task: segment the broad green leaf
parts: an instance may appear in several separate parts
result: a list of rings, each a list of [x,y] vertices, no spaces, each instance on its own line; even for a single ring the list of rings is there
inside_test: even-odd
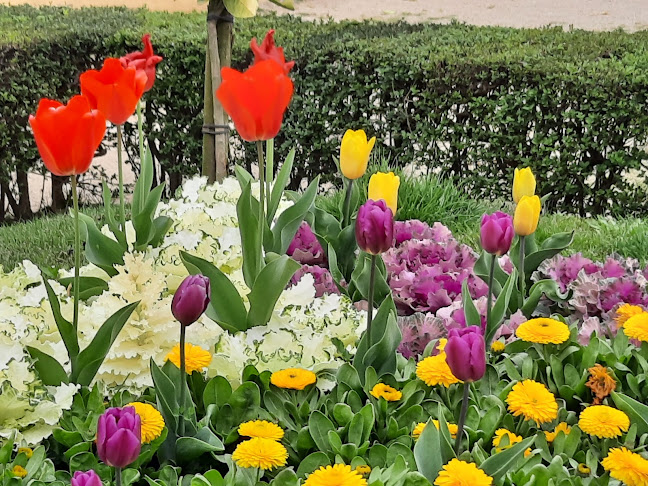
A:
[[[139,215],[143,210],[145,206],[148,194],[151,189],[153,181],[153,165],[152,156],[149,150],[145,150],[145,154],[141,163],[141,167],[139,176],[134,188],[131,209],[133,217]]]
[[[228,11],[236,18],[248,18],[253,17],[256,15],[258,7],[258,0],[223,0],[223,2]]]
[[[177,394],[176,387],[172,380],[163,372],[151,358],[150,363],[151,375],[156,391],[156,397],[159,409],[169,430],[175,431],[177,427],[179,412],[179,407],[176,394]]]
[[[134,243],[134,249],[140,251],[145,250],[155,235],[156,230],[153,224],[153,217],[161,197],[162,192],[164,189],[164,185],[159,185],[149,193],[145,200],[145,204],[141,211],[137,215],[133,215],[132,221],[136,234],[136,240]]]
[[[439,453],[441,447],[440,442],[440,435],[438,430],[433,423],[429,421],[420,436],[414,447],[414,455],[418,471],[433,485],[443,465],[442,459]]]
[[[181,437],[176,440],[176,456],[180,462],[189,462],[196,459],[206,452],[219,452],[224,450],[224,446],[218,437],[212,433],[207,426],[199,431],[199,433],[206,431],[209,433],[209,437],[204,437],[200,438],[196,437]],[[200,435],[204,436],[207,434],[202,434]]]
[[[243,258],[243,271],[244,279],[248,287],[252,289],[255,281],[264,264],[262,257],[262,244],[258,229],[258,203],[253,204],[253,198],[251,192],[251,184],[249,183],[243,187],[241,195],[237,203],[237,213],[241,238]]]
[[[80,292],[79,296],[81,300],[87,300],[89,297],[101,295],[104,291],[108,289],[108,283],[103,279],[96,277],[79,276],[79,288]],[[74,277],[67,277],[59,279],[60,284],[67,288],[70,287],[73,293]]]
[[[32,358],[36,360],[34,366],[43,384],[47,386],[58,386],[62,383],[69,383],[68,377],[62,365],[53,357],[37,349],[27,345],[27,350]]]
[[[613,391],[612,396],[613,400],[617,407],[628,415],[631,423],[636,425],[638,434],[641,435],[648,433],[648,406],[630,397]]]
[[[298,486],[299,482],[298,478],[295,472],[291,469],[285,468],[269,483],[273,486]]]
[[[165,216],[159,216],[153,220],[153,226],[154,230],[153,235],[149,242],[150,246],[157,247],[161,245],[167,233],[173,224],[173,220],[169,217]]]
[[[102,193],[104,208],[104,215],[108,226],[110,230],[116,238],[118,242],[125,251],[128,248],[124,232],[119,229],[119,225],[115,219],[113,211],[112,194],[105,180],[102,180]]]
[[[214,404],[219,408],[226,404],[229,400],[232,394],[232,388],[228,380],[221,376],[214,376],[207,384],[203,393],[203,402],[205,410],[210,404]]]
[[[270,205],[267,209],[268,219],[269,221],[273,220],[279,205],[284,190],[287,186],[289,182],[295,156],[295,149],[293,148],[289,153],[277,175],[272,188],[270,200]]]
[[[569,233],[565,232],[555,234],[543,241],[538,250],[527,254],[524,263],[525,273],[530,276],[539,266],[543,261],[554,256],[564,250],[573,242],[574,232]]]
[[[233,283],[229,279],[220,269],[205,260],[182,251],[181,250],[180,255],[182,260],[190,274],[195,275],[200,273],[210,279],[210,303],[206,312],[207,316],[219,324],[223,329],[233,332],[241,331],[246,329],[247,311],[241,297]]]
[[[504,318],[509,306],[510,298],[514,288],[516,288],[517,272],[515,268],[514,268],[496,301],[492,308],[489,321],[487,322],[486,341],[487,346],[488,346],[496,333]]]
[[[464,279],[462,286],[462,302],[467,326],[481,326],[481,317],[473,301],[468,288],[468,280]]]
[[[292,241],[299,227],[302,223],[306,215],[311,209],[314,203],[319,185],[319,177],[316,177],[296,202],[280,214],[276,222],[272,228],[272,233],[274,237],[274,246],[273,251],[279,254],[284,254]]]
[[[294,4],[293,0],[270,0],[270,2],[287,9],[290,10],[294,10]]]
[[[491,263],[494,257],[489,253],[482,250],[479,258],[474,266],[475,275],[481,278],[484,282],[488,283]],[[498,296],[502,288],[508,279],[509,275],[501,267],[497,261],[495,262],[494,281],[494,295]]]
[[[60,304],[57,296],[54,292],[46,276],[43,274],[43,280],[47,293],[50,305],[57,327],[71,360],[77,357],[79,353],[79,347],[78,343],[77,332],[72,323],[63,317],[60,310]]]
[[[503,451],[495,454],[487,458],[479,467],[488,475],[492,477],[495,483],[509,471],[519,459],[523,457],[524,451],[535,441],[535,436],[526,438],[522,441]]]
[[[4,443],[0,449],[0,465],[4,465],[10,462],[13,449],[15,441],[16,432],[14,431],[10,433],[8,440]]]
[[[335,426],[324,414],[317,410],[312,412],[309,418],[308,425],[311,436],[320,451],[332,453],[332,449],[328,435],[330,431],[335,432]]]
[[[105,271],[111,276],[117,275],[117,271],[114,269],[114,265],[124,265],[123,257],[125,249],[116,241],[104,235],[97,227],[93,219],[83,214],[79,214],[80,220],[84,223],[86,236],[85,253],[87,259]]]
[[[308,474],[313,472],[321,467],[330,465],[330,460],[328,456],[323,452],[319,451],[311,454],[301,461],[299,465],[297,470],[297,474],[300,478],[304,478]]]
[[[529,290],[529,295],[522,309],[525,316],[530,317],[535,310],[541,297],[545,295],[554,302],[558,303],[563,301],[569,297],[569,292],[563,294],[560,290],[558,283],[552,279],[543,279],[534,283]]]

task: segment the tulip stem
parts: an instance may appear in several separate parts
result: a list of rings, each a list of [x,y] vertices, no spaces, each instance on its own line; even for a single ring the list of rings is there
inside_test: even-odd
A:
[[[139,147],[140,159],[140,164],[143,164],[144,156],[144,146],[143,125],[142,104],[141,97],[138,101],[137,106],[138,128]]]
[[[260,194],[259,201],[259,217],[258,226],[259,238],[261,246],[261,256],[263,255],[264,237],[264,233],[265,213],[264,209],[265,197],[265,166],[263,150],[263,141],[257,141],[258,161]]]
[[[491,316],[492,307],[493,289],[493,285],[495,269],[495,264],[497,260],[497,255],[490,255],[492,256],[489,273],[488,282],[487,305],[486,331],[487,335],[489,331]],[[485,342],[486,349],[488,349],[489,342]]]
[[[458,423],[458,428],[455,443],[455,449],[457,457],[461,454],[461,446],[464,426],[468,408],[469,398],[470,382],[464,382],[463,387],[463,397],[459,420]]]
[[[367,337],[367,341],[368,347],[370,343],[371,328],[373,316],[374,298],[375,281],[376,263],[377,255],[371,255],[371,259],[370,280],[369,285],[368,306],[367,327],[366,331]]]
[[[520,252],[519,257],[519,285],[521,294],[522,306],[524,305],[525,301],[525,267],[524,269],[525,261],[525,236],[520,236],[520,243],[519,248]]]
[[[183,418],[185,401],[186,376],[186,368],[185,343],[186,327],[182,323],[180,326],[180,380],[179,403],[180,420],[179,421],[179,433],[184,436],[184,422]]]
[[[77,178],[76,174],[71,174],[71,187],[74,211],[75,230],[74,245],[75,267],[73,290],[74,294],[73,315],[73,327],[76,331],[78,327],[79,309],[79,289],[80,254],[80,236],[79,213],[78,195],[77,186]]]
[[[266,210],[268,213],[268,218],[270,218],[270,214],[269,214],[271,202],[271,185],[273,176],[274,168],[274,139],[270,139],[266,141],[266,175],[265,179],[266,187]],[[268,221],[268,225],[271,226],[271,221]]]
[[[118,175],[119,189],[120,211],[120,216],[121,228],[124,234],[124,238],[126,238],[125,213],[124,185],[123,180],[123,169],[122,146],[122,126],[117,124],[117,137],[118,153],[117,151],[118,159]]]
[[[121,486],[122,484],[122,468],[120,467],[115,467],[115,486]]]
[[[345,196],[343,214],[343,221],[342,228],[346,227],[349,223],[350,215],[350,206],[352,193],[352,189],[354,180],[352,179],[348,179]]]

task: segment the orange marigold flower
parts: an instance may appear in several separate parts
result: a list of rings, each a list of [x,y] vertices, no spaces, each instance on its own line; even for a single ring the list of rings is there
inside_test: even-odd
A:
[[[589,368],[590,377],[586,385],[591,390],[595,397],[592,404],[597,405],[601,404],[603,399],[610,395],[616,388],[616,381],[609,373],[607,368],[600,365],[596,363],[595,367]]]

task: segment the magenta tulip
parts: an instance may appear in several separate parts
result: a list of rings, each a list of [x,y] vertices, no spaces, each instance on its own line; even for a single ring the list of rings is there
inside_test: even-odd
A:
[[[99,417],[97,432],[97,449],[99,457],[106,464],[113,467],[122,468],[134,462],[138,457],[141,450],[141,420],[134,407],[120,407],[108,408],[105,413]]]
[[[364,251],[373,255],[377,255],[386,251],[392,247],[394,239],[394,224],[393,213],[384,200],[375,201],[370,199],[359,208],[355,228],[356,240],[359,248]]]
[[[180,285],[174,295],[171,306],[172,312],[175,318],[184,326],[188,326],[196,322],[205,311],[210,301],[210,280],[201,274],[186,277]]]
[[[71,486],[102,486],[101,480],[97,474],[94,470],[90,470],[86,472],[82,471],[76,471],[73,476],[71,480]]]
[[[471,382],[476,381],[482,378],[485,372],[486,362],[484,334],[479,326],[471,326],[466,328],[456,329],[451,329],[448,334],[448,339],[444,350],[446,354],[446,361],[454,376],[465,382]]]
[[[294,259],[302,264],[311,265],[326,264],[326,256],[322,247],[319,241],[311,229],[308,223],[303,221],[289,246],[286,253]]]
[[[514,235],[513,218],[508,214],[498,211],[490,215],[484,214],[482,218],[480,236],[482,248],[487,252],[500,257],[509,251]]]

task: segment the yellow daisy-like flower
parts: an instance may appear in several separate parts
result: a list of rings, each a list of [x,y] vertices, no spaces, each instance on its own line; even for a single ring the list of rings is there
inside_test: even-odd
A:
[[[619,328],[623,327],[628,320],[629,319],[634,316],[643,313],[644,311],[642,307],[630,304],[622,304],[616,311],[616,315],[615,320]]]
[[[483,471],[477,467],[474,463],[468,463],[455,458],[443,467],[434,483],[435,486],[490,486],[493,482],[493,478],[489,476]]]
[[[27,474],[28,474],[26,469],[19,465],[15,465],[12,470],[13,475],[17,477],[23,478],[27,476]]]
[[[27,458],[31,458],[33,455],[33,451],[31,448],[27,447],[20,447],[17,452],[19,453],[17,454],[23,453],[25,454]]]
[[[565,422],[560,422],[555,428],[553,432],[544,431],[545,436],[548,443],[552,443],[557,436],[559,432],[563,432],[567,436],[571,431],[571,427]]]
[[[257,468],[265,470],[270,470],[285,465],[288,457],[288,453],[285,447],[280,443],[272,439],[256,437],[239,443],[232,455],[232,459],[239,467],[250,468]]]
[[[416,373],[418,378],[424,382],[429,386],[434,386],[441,384],[446,387],[456,383],[460,383],[460,380],[455,377],[449,367],[446,361],[446,354],[442,352],[437,355],[428,357],[424,359],[417,364]]]
[[[515,384],[506,399],[509,411],[515,416],[523,415],[525,420],[532,420],[539,424],[549,422],[553,420],[557,417],[558,407],[556,400],[553,394],[549,391],[545,385],[532,380],[525,380]]]
[[[309,370],[298,368],[289,368],[272,373],[270,382],[274,385],[280,388],[289,389],[302,390],[307,386],[315,383],[317,379],[315,373]]]
[[[591,473],[591,469],[585,464],[583,463],[579,463],[577,469],[579,473],[584,475],[588,475]]]
[[[308,476],[302,486],[367,486],[367,481],[357,470],[352,470],[351,466],[343,464],[336,464],[332,466],[321,467],[317,470]]]
[[[495,431],[495,436],[492,441],[493,445],[497,454],[511,447],[515,444],[522,441],[523,439],[522,437],[504,428],[501,428]],[[503,444],[502,443],[505,438],[507,443]]]
[[[601,463],[606,471],[610,471],[610,476],[622,482],[628,486],[644,486],[648,485],[648,461],[638,454],[632,452],[623,446],[622,448],[613,448],[609,451],[608,455]]]
[[[524,341],[541,344],[560,344],[568,340],[570,336],[570,332],[568,326],[564,323],[555,319],[545,318],[535,318],[520,324],[516,331],[516,336]]]
[[[370,392],[372,396],[378,399],[383,398],[387,401],[399,401],[402,397],[402,392],[386,384],[382,383],[377,383]]]
[[[629,416],[622,411],[605,405],[593,405],[584,409],[580,414],[578,425],[585,433],[601,438],[611,438],[620,436],[629,429],[630,423]]]
[[[415,426],[412,432],[412,436],[416,439],[420,438],[420,436],[425,428],[426,424],[425,422],[420,422]]]
[[[371,472],[371,467],[367,465],[360,465],[355,468],[355,471],[364,476],[368,476]]]
[[[447,338],[440,338],[436,346],[439,353],[444,352],[445,347],[447,344]]]
[[[250,438],[256,437],[272,439],[272,440],[279,441],[284,437],[284,430],[276,424],[265,420],[256,420],[245,422],[239,425],[238,432],[239,436],[252,437]]]
[[[412,433],[412,436],[417,439],[419,438],[425,428],[426,424],[425,422],[421,422],[416,425]],[[451,438],[455,439],[458,431],[458,425],[451,423],[447,423],[448,431],[450,432]],[[436,426],[437,429],[441,428],[438,420],[432,419],[432,423]]]
[[[531,448],[527,448],[524,453],[524,457],[526,458],[533,454],[533,450]]]
[[[189,343],[185,343],[185,369],[187,374],[191,374],[195,371],[201,372],[205,368],[211,363],[212,357],[211,353],[199,346],[195,346]],[[165,359],[172,362],[180,369],[180,345],[178,344],[173,347],[172,351],[168,353]]]
[[[500,353],[504,351],[505,349],[505,345],[506,344],[501,341],[493,341],[493,342],[490,347],[492,352],[496,353]]]
[[[141,442],[145,444],[151,442],[160,436],[165,426],[164,420],[160,412],[156,408],[149,404],[140,402],[132,402],[126,405],[131,406],[135,408],[136,413],[140,416],[141,422]]]
[[[636,339],[640,341],[648,342],[648,312],[643,312],[641,313],[629,318],[625,323],[623,327],[624,333],[630,338]]]

